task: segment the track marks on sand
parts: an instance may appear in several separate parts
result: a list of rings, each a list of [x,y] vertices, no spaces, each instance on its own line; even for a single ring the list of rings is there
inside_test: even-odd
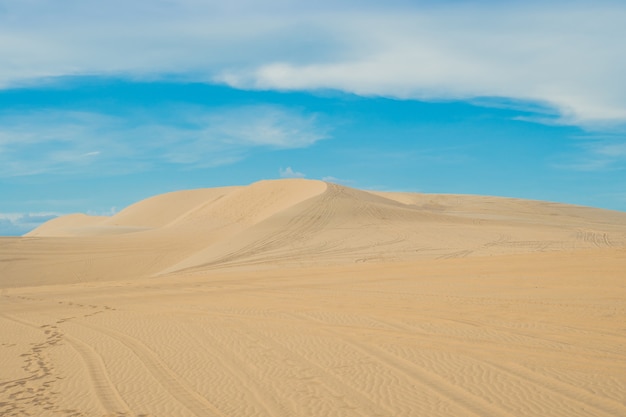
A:
[[[44,341],[31,343],[32,347],[20,355],[24,360],[22,368],[28,376],[14,380],[0,381],[0,397],[9,401],[0,402],[0,415],[9,417],[16,416],[28,415],[28,410],[34,408],[52,411],[57,409],[57,397],[53,388],[58,379],[55,373],[54,365],[50,360],[47,350],[57,346],[61,341],[61,335],[56,329],[47,329],[6,314],[1,314],[0,318],[37,330],[45,335]]]
[[[597,395],[573,385],[562,383],[541,373],[535,372],[516,362],[508,361],[499,363],[474,353],[459,353],[445,350],[419,349],[414,346],[385,344],[380,348],[406,360],[444,379],[450,383],[519,417],[526,416],[544,415],[585,417],[590,415],[607,417],[623,415],[625,407],[618,402]]]
[[[591,244],[596,247],[601,248],[613,247],[614,246],[610,238],[608,233],[604,232],[600,232],[592,230],[578,230],[576,234],[576,239],[583,242]]]
[[[73,409],[61,409],[58,403],[59,394],[55,387],[57,382],[61,379],[55,371],[55,366],[50,357],[49,350],[63,343],[67,338],[56,325],[40,325],[2,313],[0,317],[18,324],[43,332],[46,338],[43,342],[33,344],[31,349],[21,355],[24,359],[23,369],[29,376],[25,378],[0,383],[0,396],[5,397],[11,401],[0,403],[0,414],[4,416],[17,416],[30,415],[34,408],[39,414],[48,413],[56,414],[61,412],[67,416],[82,416],[83,412]]]
[[[212,338],[225,348],[237,353],[239,357],[246,358],[247,368],[254,364],[254,369],[251,373],[253,382],[262,387],[265,381],[274,381],[274,386],[267,393],[283,404],[293,407],[275,415],[316,415],[339,416],[351,415],[370,416],[385,416],[396,415],[393,409],[378,402],[376,397],[355,387],[353,381],[347,380],[339,373],[323,366],[313,358],[309,357],[281,340],[281,335],[269,334],[260,329],[238,330],[231,330],[227,332],[219,331],[211,331]]]
[[[83,321],[77,321],[76,323],[89,328],[103,334],[120,342],[132,351],[150,373],[166,391],[182,405],[195,415],[199,417],[210,416],[216,416],[225,417],[225,415],[210,402],[198,393],[185,381],[168,367],[156,353],[149,348],[141,341],[127,334],[105,327]]]
[[[370,364],[369,368],[379,370],[374,372],[370,370],[368,379],[376,379],[386,375],[390,379],[384,385],[375,384],[380,390],[384,390],[385,385],[395,385],[393,379],[400,379],[401,383],[400,387],[411,387],[412,394],[405,395],[405,400],[414,397],[425,396],[426,400],[419,404],[412,404],[413,407],[421,408],[421,410],[414,409],[415,415],[435,415],[444,410],[442,415],[463,415],[509,417],[517,417],[516,415],[494,404],[486,398],[472,393],[452,383],[428,367],[420,367],[414,362],[394,354],[372,342],[365,342],[362,337],[357,334],[350,332],[348,326],[341,332],[325,325],[320,330],[337,343],[344,346],[343,351],[353,351],[349,356],[361,357],[360,361]],[[381,331],[369,328],[367,332],[373,336]],[[380,392],[370,393],[380,398]],[[397,415],[407,413],[406,408]]]
[[[98,399],[104,410],[111,412],[121,413],[125,415],[132,413],[128,405],[121,396],[119,392],[111,380],[107,369],[100,355],[88,344],[65,333],[64,337],[68,342],[79,354],[89,374],[91,380],[91,384]]]
[[[350,341],[351,345],[380,362],[409,378],[414,383],[420,385],[422,390],[426,390],[430,391],[435,395],[458,406],[463,409],[469,414],[477,416],[494,416],[519,417],[514,414],[499,406],[493,403],[487,398],[483,396],[476,395],[450,382],[450,380],[442,377],[437,373],[423,367],[418,366],[413,362],[391,353],[386,350],[372,344],[366,344],[354,341]]]
[[[29,351],[21,355],[26,360],[23,369],[31,376],[20,380],[2,382],[0,393],[13,401],[1,404],[11,407],[6,416],[29,415],[35,408],[39,416],[43,413],[62,414],[66,416],[85,416],[85,410],[63,408],[58,402],[60,393],[58,382],[65,378],[56,373],[51,348],[69,346],[76,354],[88,376],[87,383],[100,405],[102,415],[128,416],[133,414],[109,377],[109,372],[101,357],[91,346],[80,339],[70,335],[62,328],[63,324],[78,317],[86,318],[112,309],[106,306],[87,305],[66,301],[57,301],[21,296],[11,298],[32,303],[39,303],[53,305],[61,305],[78,311],[76,315],[61,317],[48,324],[40,324],[8,314],[1,314],[0,317],[43,333],[47,340],[35,344]],[[41,307],[30,306],[33,311]],[[23,402],[28,408],[20,408]],[[19,399],[31,399],[25,402]],[[88,312],[83,314],[86,307]]]
[[[190,330],[182,325],[178,329],[188,340],[188,344],[198,348],[203,354],[203,360],[202,365],[213,370],[211,377],[215,379],[203,378],[206,384],[215,384],[214,380],[220,381],[216,384],[227,393],[221,397],[227,396],[233,398],[244,396],[242,403],[237,404],[238,408],[233,409],[233,404],[229,404],[229,415],[243,415],[243,408],[248,415],[257,415],[259,408],[265,416],[277,416],[289,414],[288,407],[276,399],[272,392],[251,366],[239,356],[234,354],[230,347],[225,347],[218,343],[212,332],[210,337],[199,337],[200,333],[207,331],[206,325],[200,329]],[[218,360],[221,372],[217,372],[210,362],[214,360]],[[215,387],[211,385],[210,389],[215,393]]]
[[[626,405],[618,401],[616,401],[604,396],[597,395],[585,389],[573,384],[563,382],[549,376],[544,372],[540,373],[516,363],[498,364],[490,361],[484,363],[493,368],[520,380],[526,386],[530,385],[538,388],[543,391],[552,393],[561,398],[563,406],[561,409],[564,415],[572,416],[577,415],[586,416],[590,415],[607,416],[626,415]],[[569,408],[564,406],[569,404]]]

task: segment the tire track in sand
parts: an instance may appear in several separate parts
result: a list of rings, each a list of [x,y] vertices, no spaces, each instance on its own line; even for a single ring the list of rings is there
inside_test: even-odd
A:
[[[109,377],[107,369],[100,355],[96,352],[94,348],[81,340],[64,333],[64,338],[75,351],[78,352],[90,376],[94,390],[102,407],[108,412],[119,412],[120,410],[131,415],[132,411],[128,405],[122,397]]]
[[[168,367],[156,353],[147,347],[144,343],[129,335],[101,326],[90,323],[86,323],[82,320],[73,322],[107,336],[121,343],[130,349],[163,388],[176,400],[184,407],[194,414],[199,417],[216,416],[225,417],[227,416],[214,406],[214,405],[188,385],[182,378]]]
[[[517,417],[507,410],[503,409],[483,398],[456,386],[440,376],[421,367],[410,361],[400,357],[374,345],[361,343],[354,340],[349,340],[341,335],[331,331],[327,332],[341,338],[343,342],[384,364],[388,367],[416,382],[423,386],[425,390],[431,391],[435,394],[466,410],[473,415],[481,417],[487,416]]]
[[[16,323],[42,331],[56,335],[61,339],[67,341],[69,346],[73,348],[78,354],[89,375],[91,382],[91,386],[102,408],[107,412],[123,413],[121,415],[132,414],[130,409],[119,393],[110,379],[106,367],[99,354],[88,344],[74,337],[61,332],[56,325],[45,325],[41,326],[22,319],[3,314],[3,317]]]
[[[388,416],[396,414],[392,410],[383,405],[376,402],[366,393],[361,390],[354,387],[330,369],[325,368],[314,361],[306,357],[273,338],[258,332],[249,332],[238,330],[234,330],[238,340],[246,341],[247,350],[257,350],[266,356],[270,352],[283,360],[285,364],[300,364],[304,369],[315,370],[316,375],[302,378],[319,378],[319,383],[323,385],[336,398],[342,398],[346,396],[350,398],[355,399],[369,410],[371,416]]]
[[[265,412],[267,416],[275,416],[284,415],[283,408],[284,406],[278,403],[264,387],[263,381],[258,382],[253,380],[253,376],[245,371],[247,363],[233,358],[232,353],[220,348],[217,343],[212,343],[210,349],[193,332],[183,329],[186,335],[197,343],[207,355],[216,356],[220,357],[220,364],[230,373],[232,377],[238,380],[241,388],[246,390],[250,395],[254,397],[257,403]]]
[[[594,394],[582,388],[572,385],[533,371],[519,364],[509,363],[505,366],[489,361],[482,360],[483,364],[501,372],[512,376],[558,395],[572,402],[579,404],[582,410],[586,408],[589,412],[593,411],[594,415],[604,415],[609,416],[626,415],[626,406],[619,402],[606,397],[602,397]]]
[[[581,229],[577,231],[575,238],[580,241],[588,243],[598,248],[604,248],[611,247],[615,246],[611,241],[609,234],[605,232],[601,232],[593,230],[583,230]]]

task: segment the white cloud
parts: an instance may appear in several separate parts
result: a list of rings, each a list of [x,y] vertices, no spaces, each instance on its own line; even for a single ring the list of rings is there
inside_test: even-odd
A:
[[[114,206],[113,206],[108,209],[101,210],[97,211],[89,210],[85,213],[88,215],[93,216],[112,216],[118,213],[120,211]]]
[[[477,8],[454,10],[448,8],[408,14],[404,16],[384,15],[377,19],[357,18],[347,23],[353,34],[361,34],[359,41],[373,46],[356,58],[327,62],[301,63],[288,61],[267,63],[247,72],[236,74],[227,73],[225,80],[242,87],[292,89],[336,88],[362,94],[427,99],[467,98],[493,96],[540,102],[557,107],[564,123],[601,124],[626,121],[626,82],[622,76],[626,68],[626,57],[620,53],[626,30],[622,22],[626,20],[626,8],[593,7],[588,9],[575,6],[571,8],[535,5],[530,7],[496,8],[492,10]]]
[[[437,2],[389,2],[321,1],[308,4],[291,0],[241,1],[224,2],[192,0],[153,1],[137,0],[132,2],[87,0],[58,2],[52,0],[0,1],[0,55],[4,60],[0,72],[0,85],[11,86],[56,76],[86,74],[110,74],[139,77],[179,74],[198,81],[219,81],[245,88],[292,89],[334,88],[359,94],[428,99],[468,99],[478,97],[505,97],[542,103],[557,108],[564,123],[598,127],[626,122],[626,60],[622,45],[626,35],[626,3],[617,1]]]
[[[264,106],[252,106],[221,110],[210,114],[196,122],[205,126],[205,135],[213,137],[219,137],[224,142],[250,145],[255,146],[266,146],[283,149],[306,147],[325,137],[325,135],[317,125],[315,115],[306,115],[280,107]]]
[[[621,143],[604,143],[600,144],[595,147],[594,151],[598,154],[608,158],[622,159],[626,159],[626,141]]]
[[[295,171],[290,167],[288,167],[285,169],[280,168],[279,170],[279,174],[281,178],[303,178],[307,176],[303,173]]]
[[[0,236],[20,236],[34,229],[47,221],[59,216],[59,213],[0,213]]]
[[[333,176],[323,176],[322,181],[338,184],[344,185],[348,186],[354,184],[354,181],[352,180],[343,179],[337,178]]]
[[[554,164],[558,168],[579,171],[613,171],[626,169],[626,138],[618,135],[615,136],[608,135],[604,136],[599,136],[581,137],[575,147],[576,151],[562,156],[565,161]]]
[[[245,107],[211,109],[196,107],[161,109],[152,115],[127,113],[122,115],[110,115],[72,111],[41,111],[24,114],[5,114],[0,117],[0,177],[19,176],[55,172],[59,173],[98,172],[103,168],[115,173],[134,172],[150,169],[161,164],[176,164],[191,167],[207,167],[232,163],[245,157],[250,150],[256,148],[285,149],[307,147],[327,137],[326,129],[321,126],[314,115],[276,106],[249,106]]]

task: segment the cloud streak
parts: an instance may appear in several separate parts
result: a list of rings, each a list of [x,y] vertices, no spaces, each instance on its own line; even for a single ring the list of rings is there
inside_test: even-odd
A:
[[[23,114],[5,114],[0,117],[0,177],[25,176],[52,172],[64,174],[100,172],[103,167],[109,173],[125,173],[149,170],[161,164],[181,165],[190,168],[212,167],[232,163],[243,159],[252,149],[289,149],[306,147],[328,137],[327,130],[318,122],[316,115],[276,106],[254,106],[227,108],[177,107],[141,115],[132,112],[122,115],[110,115],[98,113],[61,110],[44,110]]]
[[[34,229],[47,221],[60,216],[56,213],[0,213],[0,236],[20,236]]]
[[[176,75],[197,81],[222,82],[241,88],[295,90],[330,88],[365,95],[434,100],[504,97],[540,103],[557,109],[563,123],[600,127],[626,123],[626,56],[623,52],[623,41],[626,37],[626,6],[621,2],[604,1],[548,2],[386,2],[384,7],[375,2],[321,1],[304,7],[301,2],[279,0],[224,2],[191,0],[159,2],[139,0],[133,2],[84,0],[59,3],[51,0],[13,1],[0,1],[0,54],[5,62],[0,69],[0,85],[7,87],[58,76],[89,74],[119,75],[144,78]]]
[[[591,135],[586,137],[579,137],[575,147],[576,151],[560,157],[567,162],[560,162],[555,164],[556,168],[585,172],[618,171],[622,171],[626,170],[626,137],[619,135]]]
[[[281,178],[303,178],[307,176],[305,174],[301,172],[295,171],[289,166],[285,169],[281,168],[279,170],[279,174]]]

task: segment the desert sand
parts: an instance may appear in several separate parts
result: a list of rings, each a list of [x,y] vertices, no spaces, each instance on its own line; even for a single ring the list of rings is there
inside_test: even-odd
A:
[[[537,201],[478,196],[369,192],[311,180],[276,180],[243,186],[173,192],[141,201],[108,218],[76,214],[52,220],[22,238],[0,238],[0,416],[626,416],[626,213]]]

